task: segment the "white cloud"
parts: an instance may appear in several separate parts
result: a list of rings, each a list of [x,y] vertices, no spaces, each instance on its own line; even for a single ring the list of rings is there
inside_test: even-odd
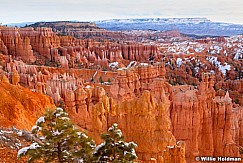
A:
[[[83,21],[114,18],[159,17],[206,17],[215,21],[220,21],[240,23],[243,24],[243,12],[241,8],[243,5],[243,1],[239,0],[168,0],[101,0],[90,0],[86,1],[70,0],[22,0],[21,2],[16,0],[3,0],[7,2],[2,2],[0,8],[0,15],[1,17],[0,22],[4,23],[32,21],[51,20],[78,20]]]

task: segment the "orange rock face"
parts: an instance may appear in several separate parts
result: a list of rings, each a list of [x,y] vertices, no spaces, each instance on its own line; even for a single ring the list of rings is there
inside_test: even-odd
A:
[[[7,70],[11,75],[16,68],[20,77],[19,82],[38,92],[50,95],[54,99],[56,104],[61,101],[63,101],[69,114],[78,126],[90,133],[98,143],[100,140],[98,136],[114,123],[118,123],[124,134],[129,141],[135,141],[139,147],[137,150],[140,160],[151,161],[156,160],[162,162],[166,160],[182,160],[186,156],[188,162],[193,162],[196,156],[212,155],[217,156],[221,155],[238,156],[238,149],[237,145],[240,144],[241,127],[240,122],[242,118],[232,113],[233,106],[229,95],[216,96],[214,88],[215,79],[213,75],[205,74],[198,88],[194,86],[172,86],[165,82],[165,69],[163,64],[148,65],[144,64],[110,73],[94,70],[70,70],[69,74],[65,73],[65,69],[33,66],[14,61],[13,63],[7,65]],[[95,74],[94,80],[98,81],[101,75],[106,82],[108,75],[111,80],[111,85],[106,85],[91,83],[85,83],[84,80],[89,80]],[[181,140],[185,142],[185,148],[180,146],[176,146],[176,140]],[[177,157],[172,157],[177,152]],[[156,141],[150,142],[151,138]],[[167,141],[161,140],[162,138]]]
[[[169,162],[175,163],[179,161],[183,163],[185,162],[185,149],[184,145],[176,144],[176,140],[171,131],[170,130],[170,121],[168,109],[169,107],[169,102],[166,97],[161,103],[156,102],[154,98],[149,91],[145,91],[140,97],[128,101],[120,102],[116,102],[111,98],[107,97],[105,90],[101,87],[93,87],[88,86],[84,87],[80,87],[74,91],[72,91],[68,84],[64,93],[64,97],[66,108],[74,122],[79,126],[84,129],[98,142],[100,142],[100,134],[106,131],[108,127],[114,123],[118,123],[124,134],[127,141],[135,141],[138,145],[137,152],[140,160],[148,162],[155,160],[160,163]],[[53,107],[51,99],[37,93],[31,92],[19,86],[15,86],[1,81],[0,85],[1,109],[1,122],[6,125],[11,126],[13,125],[22,129],[30,129],[38,117],[43,114],[44,108]],[[28,113],[36,114],[36,117],[31,117]],[[9,107],[13,108],[10,113]],[[63,78],[69,78],[64,76],[63,76]]]
[[[180,151],[169,148],[166,146],[176,146],[176,140],[180,140],[185,141],[186,151],[185,155],[188,162],[193,162],[195,156],[212,155],[225,155],[238,156],[238,148],[235,142],[239,142],[239,138],[241,130],[239,122],[240,118],[236,116],[233,123],[231,112],[233,107],[229,96],[217,96],[213,88],[215,81],[214,75],[205,74],[198,88],[194,86],[172,86],[165,82],[165,69],[163,64],[154,64],[153,66],[144,64],[130,68],[118,70],[118,72],[110,73],[93,70],[69,70],[72,75],[65,73],[65,69],[41,67],[27,65],[16,61],[8,66],[8,72],[13,72],[16,68],[20,77],[20,83],[24,84],[38,92],[50,95],[54,99],[56,104],[61,101],[63,101],[69,114],[76,124],[87,131],[99,142],[99,135],[106,130],[113,123],[117,122],[129,141],[135,141],[141,147],[138,149],[139,157],[143,160],[149,161],[152,158],[162,161],[165,157],[169,159],[171,154],[165,154],[163,150],[173,152]],[[90,79],[95,73],[98,77],[94,77],[95,82],[101,75],[106,80],[105,75],[109,76],[112,80],[111,85],[93,84],[88,85],[83,81]],[[162,136],[160,135],[165,135],[163,139],[169,140],[164,142],[159,140]],[[155,144],[151,143],[149,137],[153,138]],[[234,124],[236,129],[232,133],[232,126]],[[151,131],[143,134],[140,130]],[[82,74],[83,79],[77,78]],[[220,133],[223,137],[218,138]],[[128,126],[132,124],[137,127]],[[146,137],[147,142],[142,138]],[[165,122],[165,128],[162,127]],[[224,126],[224,130],[220,129]],[[183,154],[180,153],[182,159]],[[170,111],[167,110],[170,106]]]
[[[242,107],[243,103],[243,80],[242,79],[238,80],[232,80],[222,81],[215,84],[215,88],[217,92],[215,93],[220,94],[220,91],[225,90],[229,90],[230,96],[232,98],[233,102],[237,103],[235,104],[240,104]]]
[[[152,159],[150,158],[154,158],[159,162],[163,162],[163,157],[166,152],[168,146],[176,146],[176,140],[170,130],[170,121],[168,109],[169,105],[169,101],[163,101],[159,104],[155,102],[149,91],[144,91],[141,97],[126,101],[120,104],[118,103],[117,107],[113,108],[114,112],[107,121],[111,124],[117,122],[129,141],[135,141],[138,145],[137,154],[141,160],[148,161]]]
[[[23,61],[33,63],[36,59],[33,53],[32,47],[31,47],[30,43],[30,39],[27,37],[21,37],[17,28],[2,28],[1,30],[0,28],[1,34],[0,39],[1,37],[2,43],[0,40],[0,50],[4,52],[4,54],[7,54],[12,55],[16,58],[22,59]]]
[[[147,162],[154,160],[160,163],[169,162],[175,163],[179,160],[179,162],[184,163],[185,161],[185,147],[181,144],[176,144],[176,140],[171,131],[170,130],[170,119],[168,110],[169,108],[169,103],[168,99],[161,102],[162,103],[157,103],[149,91],[144,91],[141,96],[127,101],[114,103],[113,99],[107,97],[103,88],[99,87],[91,88],[79,89],[75,91],[76,99],[80,100],[77,107],[78,111],[75,108],[75,101],[74,105],[67,108],[72,119],[81,127],[89,132],[89,134],[95,138],[96,142],[100,142],[99,135],[114,123],[118,123],[119,127],[125,136],[127,141],[133,141],[138,144],[138,148],[136,151],[140,160]]]
[[[70,116],[80,128],[87,131],[96,141],[100,142],[100,134],[107,130],[113,123],[118,123],[128,141],[135,141],[138,145],[137,152],[140,160],[147,162],[175,163],[180,162],[185,163],[185,156],[188,163],[194,162],[195,156],[239,156],[238,146],[243,146],[242,138],[243,134],[242,117],[243,94],[242,65],[242,53],[234,50],[241,47],[240,38],[233,39],[233,45],[226,45],[231,42],[226,38],[222,37],[178,44],[167,40],[167,44],[145,44],[141,43],[103,40],[102,42],[88,39],[78,39],[73,36],[87,37],[93,34],[98,35],[110,35],[106,33],[100,33],[96,31],[80,31],[75,34],[71,29],[57,29],[53,32],[51,28],[14,28],[0,27],[0,34],[0,92],[0,120],[1,124],[15,125],[20,128],[30,128],[36,118],[42,114],[45,107],[54,106],[50,98],[54,99],[55,104],[64,107],[68,111]],[[72,36],[60,36],[55,34],[59,30]],[[169,32],[168,35],[180,36],[175,32]],[[34,92],[23,89],[20,85],[24,86]],[[30,116],[29,112],[36,114],[36,117]],[[177,139],[182,142],[176,143]]]
[[[20,129],[24,129],[31,130],[31,128],[35,123],[35,122],[40,116],[44,114],[46,108],[54,108],[55,106],[52,99],[44,95],[32,92],[27,89],[20,86],[12,85],[8,83],[0,81],[0,125],[3,127],[9,127],[14,126]]]
[[[40,54],[40,55],[45,57],[51,60],[52,55],[51,52],[52,48],[55,48],[59,46],[60,45],[60,41],[58,37],[53,33],[51,29],[47,28],[37,28],[37,29],[35,32],[33,28],[24,28],[19,31],[22,36],[29,38],[32,48]]]
[[[109,63],[120,61],[122,66],[124,61],[126,63],[130,61],[136,60],[140,62],[148,62],[148,58],[151,56],[154,56],[155,60],[158,61],[158,47],[154,45],[135,43],[124,43],[120,44],[108,41],[104,41],[103,43],[92,40],[83,40],[79,39],[69,36],[57,36],[52,30],[52,28],[36,28],[35,31],[33,27],[22,28],[16,28],[2,27],[0,30],[0,50],[5,54],[12,55],[14,59],[21,60],[25,62],[40,64],[45,64],[48,66],[52,65],[57,67],[60,66],[64,68],[78,68],[82,67],[91,68],[95,68],[112,69],[109,65]]]
[[[191,86],[178,86],[173,88],[172,94],[171,117],[172,122],[173,132],[177,140],[181,140],[185,141],[186,145],[186,157],[189,162],[193,162],[195,160],[195,156],[235,156],[239,156],[239,151],[238,147],[234,141],[232,136],[236,135],[232,132],[232,103],[228,93],[223,97],[215,96],[215,92],[213,88],[212,88],[214,84],[213,77],[209,76],[206,74],[203,78],[198,90]]]
[[[238,108],[234,108],[232,114],[231,118],[232,126],[233,139],[236,144],[237,145],[241,147],[243,146],[243,142],[242,138],[243,134],[243,124],[241,122],[243,118],[243,108],[241,107],[236,107]]]

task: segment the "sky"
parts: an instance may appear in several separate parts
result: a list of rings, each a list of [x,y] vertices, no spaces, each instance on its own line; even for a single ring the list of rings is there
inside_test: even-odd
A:
[[[0,0],[0,23],[4,24],[11,23],[29,22],[46,21],[74,20],[83,21],[89,21],[113,19],[142,18],[207,18],[213,21],[243,24],[243,0]]]

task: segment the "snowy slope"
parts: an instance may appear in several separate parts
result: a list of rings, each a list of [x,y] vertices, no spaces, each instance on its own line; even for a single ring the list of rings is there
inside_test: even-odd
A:
[[[158,30],[162,31],[173,30],[177,30],[185,34],[205,35],[218,36],[230,36],[234,35],[241,34],[243,33],[243,25],[235,24],[223,23],[217,22],[213,22],[205,18],[147,18],[143,19],[115,19],[98,21],[94,22],[100,27],[109,30],[117,31],[122,30]]]

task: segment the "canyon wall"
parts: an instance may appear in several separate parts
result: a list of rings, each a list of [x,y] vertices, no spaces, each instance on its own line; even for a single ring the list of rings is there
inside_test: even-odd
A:
[[[185,163],[185,146],[183,142],[177,142],[170,129],[171,123],[168,110],[170,102],[167,98],[158,103],[154,98],[149,91],[144,91],[139,97],[121,102],[114,102],[113,98],[107,96],[103,87],[95,86],[85,87],[80,87],[73,92],[71,90],[67,90],[65,97],[65,101],[66,109],[73,121],[83,130],[87,131],[89,135],[95,139],[97,143],[101,143],[100,134],[106,131],[114,123],[118,123],[118,124],[126,138],[126,141],[135,141],[138,145],[136,151],[140,160],[146,162],[156,162],[161,163],[178,162]],[[36,119],[44,114],[45,108],[54,108],[53,101],[48,97],[31,91],[18,85],[19,78],[16,79],[15,85],[9,84],[8,78],[2,74],[0,83],[1,109],[1,126],[16,126],[17,128],[30,130]]]
[[[242,107],[243,103],[243,79],[239,79],[241,80],[230,80],[217,82],[215,85],[216,92],[219,96],[223,94],[221,93],[225,94],[225,90],[228,90],[230,94],[230,96],[235,103],[241,105]]]
[[[138,145],[137,153],[140,159],[147,162],[185,162],[185,156],[188,163],[195,162],[195,156],[239,156],[239,146],[242,146],[242,127],[241,123],[242,117],[242,80],[219,81],[234,76],[228,70],[225,77],[212,63],[208,63],[203,52],[197,59],[187,58],[191,62],[177,58],[171,58],[174,54],[163,56],[161,52],[156,45],[135,43],[130,42],[121,44],[117,42],[86,40],[77,39],[71,36],[58,36],[49,28],[27,28],[19,29],[15,28],[1,27],[0,32],[0,56],[1,89],[2,110],[1,121],[10,123],[21,128],[30,128],[30,124],[34,124],[34,118],[28,115],[35,111],[37,116],[43,113],[43,108],[54,106],[49,97],[53,99],[56,105],[65,107],[71,117],[80,128],[88,132],[98,143],[102,140],[98,137],[114,123],[118,123],[128,141],[135,141]],[[15,102],[12,110],[6,106],[11,102],[2,99],[10,99]],[[183,82],[179,83],[176,77],[180,76]],[[210,69],[215,70],[214,73],[205,73]],[[231,61],[222,56],[221,61]],[[28,91],[18,85],[26,87],[33,92]],[[48,97],[39,95],[39,93],[50,96]],[[166,82],[172,81],[173,86]],[[177,85],[187,83],[191,85]],[[182,141],[176,144],[176,140]],[[164,63],[159,62],[162,58]],[[7,119],[2,116],[6,114]],[[198,72],[194,71],[198,67]]]
[[[8,81],[6,77],[2,77],[1,81],[0,82],[0,126],[3,127],[12,127],[14,126],[20,129],[31,130],[32,127],[35,123],[38,118],[44,114],[47,108],[52,109],[56,108],[53,102],[53,101],[50,97],[40,94],[32,92],[29,90],[18,85],[13,85],[8,83]]]
[[[88,39],[84,40],[80,39],[70,36],[59,36],[53,32],[51,28],[36,28],[28,27],[24,28],[6,27],[1,26],[0,31],[0,51],[4,54],[11,55],[14,59],[38,65],[42,65],[58,67],[69,68],[101,68],[111,70],[109,63],[115,62],[119,61],[120,66],[123,66],[131,61],[135,60],[141,62],[148,62],[149,56],[153,55],[157,60],[158,50],[157,45],[144,44],[132,42],[124,43],[118,44],[120,43],[106,41],[100,42],[93,40]]]
[[[145,65],[139,65],[131,68],[118,70],[119,71],[107,74],[113,80],[108,85],[99,83],[86,82],[96,71],[90,72],[90,70],[72,70],[68,75],[63,69],[26,65],[21,62],[15,61],[8,64],[6,75],[10,80],[13,84],[19,82],[34,91],[50,95],[54,100],[57,105],[61,104],[65,106],[71,117],[80,128],[88,131],[97,142],[100,142],[99,135],[115,122],[119,125],[128,141],[135,141],[140,146],[137,150],[140,159],[150,161],[154,159],[161,162],[168,155],[163,150],[173,152],[179,151],[180,158],[183,158],[183,152],[184,148],[187,162],[194,162],[196,156],[239,156],[239,147],[241,144],[241,114],[232,112],[233,108],[232,101],[228,93],[222,96],[217,96],[214,88],[215,79],[213,74],[204,74],[199,86],[172,86],[165,82],[165,68],[163,64]],[[176,146],[176,140],[185,141],[184,147]],[[179,149],[173,151],[172,146]],[[100,71],[96,74],[103,75]],[[239,108],[237,112],[241,113]],[[83,74],[82,78],[79,74]]]
[[[74,77],[80,72],[75,72],[71,75],[66,73],[62,73],[47,67],[40,67],[32,65],[27,65],[19,61],[12,61],[6,65],[7,72],[3,72],[2,80],[9,81],[13,84],[17,85],[20,83],[30,89],[34,92],[50,95],[58,105],[61,102],[68,112],[71,118],[81,129],[86,131],[95,139],[97,143],[101,143],[100,134],[106,131],[113,123],[117,123],[122,130],[125,136],[127,141],[135,141],[138,145],[137,153],[140,160],[147,162],[185,162],[185,144],[182,142],[177,143],[170,129],[170,119],[168,110],[170,103],[164,91],[164,86],[158,86],[164,83],[163,75],[163,65],[159,64],[156,66],[145,67],[143,66],[135,67],[131,70],[122,70],[122,72],[110,74],[110,77],[118,77],[113,82],[124,89],[125,94],[120,94],[121,90],[119,89],[113,98],[106,95],[111,91],[111,85],[106,85],[91,83],[88,86],[83,79]],[[147,89],[150,82],[155,86],[150,88],[152,94]],[[126,80],[128,74],[129,80]],[[26,97],[20,94],[20,97]],[[33,124],[32,121],[27,124]],[[122,100],[118,101],[121,96]],[[143,140],[146,136],[146,141]],[[160,80],[156,78],[161,77]],[[151,95],[154,94],[156,98]],[[136,92],[136,98],[134,92]],[[137,87],[137,92],[135,91]]]
[[[228,92],[227,92],[225,96],[215,96],[215,92],[213,88],[214,84],[214,76],[211,76],[211,74],[204,74],[202,81],[198,89],[193,86],[177,86],[173,87],[172,94],[172,103],[170,107],[170,114],[172,122],[172,130],[177,140],[185,141],[186,145],[186,157],[189,163],[195,161],[195,156],[230,156],[234,157],[239,156],[239,147],[236,142],[235,139],[236,131],[238,133],[241,129],[238,126],[238,131],[234,130],[232,133],[232,125],[238,121],[231,121],[234,116],[232,112],[232,102]]]
[[[177,163],[175,162],[185,163],[185,146],[183,142],[176,143],[176,140],[170,129],[171,123],[168,110],[170,103],[168,99],[161,102],[157,103],[149,91],[145,91],[138,97],[121,102],[114,102],[113,98],[109,98],[102,87],[87,87],[83,89],[79,89],[73,94],[70,97],[77,100],[75,106],[75,102],[69,102],[67,109],[71,117],[81,128],[86,130],[91,136],[95,138],[96,142],[101,142],[100,138],[100,134],[106,130],[110,126],[114,123],[117,123],[125,136],[126,141],[133,141],[137,143],[138,147],[136,150],[139,160],[146,162],[152,162],[154,161],[159,163],[172,162]]]

